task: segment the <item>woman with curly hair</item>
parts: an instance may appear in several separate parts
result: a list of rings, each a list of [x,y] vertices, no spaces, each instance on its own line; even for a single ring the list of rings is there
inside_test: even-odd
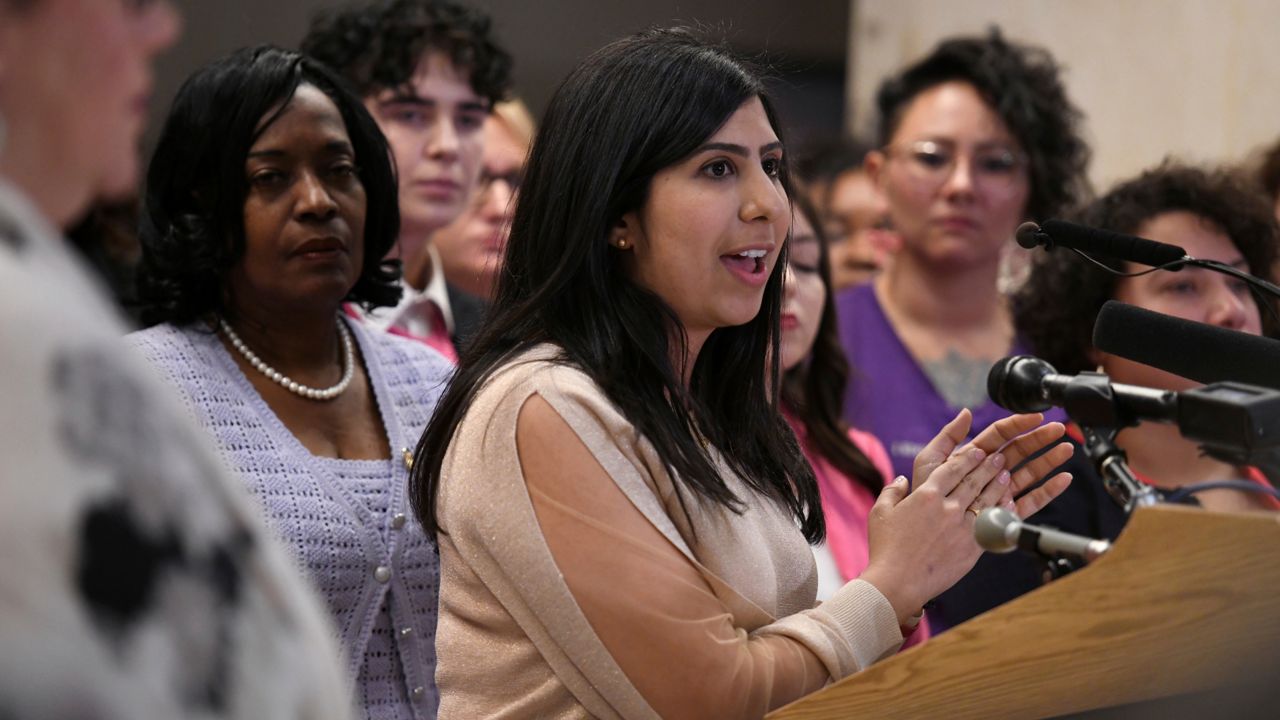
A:
[[[854,426],[870,430],[888,446],[896,473],[904,473],[935,427],[964,406],[974,411],[974,433],[1004,413],[986,398],[985,381],[989,365],[1018,347],[1008,306],[998,286],[1002,254],[1021,221],[1056,216],[1084,196],[1088,151],[1078,132],[1079,113],[1068,101],[1052,60],[1045,51],[1012,44],[995,32],[988,37],[951,39],[940,44],[931,54],[884,83],[878,93],[880,149],[869,153],[865,165],[888,199],[890,220],[902,243],[890,270],[871,283],[844,293],[837,300],[842,344],[854,369],[845,400],[846,419]]]
[[[367,330],[342,312],[343,302],[388,306],[398,299],[396,267],[380,260],[397,237],[396,183],[385,139],[360,101],[324,66],[295,52],[263,46],[239,51],[198,71],[180,88],[149,168],[139,281],[145,319],[161,323],[130,338],[183,397],[231,467],[240,474],[327,601],[347,655],[347,672],[356,685],[356,702],[368,717],[434,718],[434,643],[438,566],[429,539],[410,517],[406,485],[413,458],[407,450],[425,425],[451,368],[446,360],[417,342]]]
[[[1080,113],[1068,100],[1053,59],[1043,50],[1011,43],[994,30],[989,36],[944,40],[926,57],[884,82],[877,95],[880,149],[867,155],[866,168],[887,199],[891,224],[901,242],[889,269],[869,284],[850,289],[836,299],[841,341],[853,370],[845,396],[845,418],[851,426],[871,432],[887,446],[896,475],[906,473],[936,427],[962,407],[972,410],[974,434],[1007,414],[986,397],[986,377],[993,361],[1023,350],[999,283],[1004,252],[1020,222],[1054,216],[1083,198],[1087,189],[1084,172],[1089,152],[1079,133]],[[968,618],[973,611],[953,607],[944,596],[936,602],[929,616],[939,630]]]
[[[1097,369],[1116,382],[1176,391],[1198,386],[1193,381],[1098,350],[1091,341],[1094,323],[1104,302],[1116,300],[1168,315],[1252,334],[1276,331],[1275,300],[1252,293],[1244,281],[1198,267],[1122,278],[1062,248],[1037,255],[1027,281],[1013,297],[1014,320],[1037,354],[1067,375]],[[1209,170],[1168,162],[1119,185],[1083,210],[1077,220],[1089,226],[1178,245],[1194,257],[1218,261],[1273,282],[1277,250],[1277,225],[1268,203],[1244,178],[1224,170]],[[1243,477],[1266,482],[1256,469],[1236,467],[1201,453],[1196,444],[1182,437],[1175,426],[1146,422],[1120,432],[1115,443],[1127,453],[1131,468],[1141,478],[1167,491],[1207,480]],[[1221,510],[1274,509],[1280,506],[1269,496],[1217,488],[1193,496],[1205,507]],[[1086,507],[1088,523],[1082,530],[1094,536],[1115,536],[1124,520],[1114,502],[1098,491],[1097,507]],[[1116,272],[1135,272],[1146,268],[1105,257],[1095,259]],[[1070,520],[1070,501],[1050,510],[1045,518]],[[1100,489],[1097,476],[1079,478],[1078,484],[1089,480]],[[1078,428],[1069,431],[1081,442]],[[1078,471],[1095,476],[1088,467]]]

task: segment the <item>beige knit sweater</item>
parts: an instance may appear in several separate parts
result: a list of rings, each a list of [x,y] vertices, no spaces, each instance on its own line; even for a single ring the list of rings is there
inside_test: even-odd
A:
[[[654,449],[581,371],[552,362],[558,349],[542,345],[500,369],[477,394],[444,459],[437,508],[440,523],[441,585],[437,675],[441,718],[552,718],[755,717],[891,654],[903,641],[891,606],[872,585],[856,579],[815,609],[816,573],[812,555],[792,517],[781,506],[752,492],[719,460],[722,477],[747,506],[741,515],[697,500],[684,490],[685,507]],[[517,419],[524,438],[528,422],[557,437],[555,455],[565,472],[525,476],[517,446]]]

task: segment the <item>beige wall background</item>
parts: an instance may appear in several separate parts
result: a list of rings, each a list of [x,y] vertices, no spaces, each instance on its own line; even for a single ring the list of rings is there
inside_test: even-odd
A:
[[[1086,115],[1086,132],[1094,151],[1090,175],[1098,191],[1170,155],[1194,162],[1238,162],[1280,136],[1280,3],[1273,0],[851,0],[850,62],[847,120],[853,132],[871,132],[874,121],[874,94],[882,78],[929,51],[938,40],[949,35],[980,33],[997,23],[1008,38],[1045,46],[1064,67],[1068,93]]]

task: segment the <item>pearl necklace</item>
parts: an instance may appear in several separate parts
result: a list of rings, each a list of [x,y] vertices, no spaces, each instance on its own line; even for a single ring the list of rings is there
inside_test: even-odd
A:
[[[234,348],[257,370],[273,381],[295,394],[314,400],[331,400],[341,394],[349,385],[354,375],[354,357],[353,342],[349,331],[344,322],[339,319],[337,325],[343,349],[343,374],[338,383],[328,388],[321,389],[308,387],[294,381],[268,365],[253,352],[234,331],[224,318],[219,316],[218,320],[221,328]]]

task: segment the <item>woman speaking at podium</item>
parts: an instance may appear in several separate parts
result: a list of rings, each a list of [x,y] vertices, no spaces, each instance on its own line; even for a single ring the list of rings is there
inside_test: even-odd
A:
[[[1063,460],[1064,444],[1011,477],[1006,469],[1062,434],[1062,427],[1029,415],[1005,419],[960,449],[972,418],[963,411],[919,454],[912,479],[900,478],[884,490],[871,513],[869,565],[864,573],[815,608],[816,572],[808,542],[823,537],[823,523],[815,480],[777,407],[779,318],[790,215],[786,156],[772,108],[759,79],[728,53],[681,30],[657,30],[620,40],[595,53],[568,77],[551,101],[531,155],[493,307],[419,444],[414,472],[415,507],[426,530],[438,532],[442,585],[437,647],[441,717],[756,717],[871,663],[897,648],[923,603],[965,573],[979,554],[970,532],[978,510],[1010,500]],[[1070,479],[1059,475],[1017,502],[1017,511],[1029,515],[1061,491]]]

